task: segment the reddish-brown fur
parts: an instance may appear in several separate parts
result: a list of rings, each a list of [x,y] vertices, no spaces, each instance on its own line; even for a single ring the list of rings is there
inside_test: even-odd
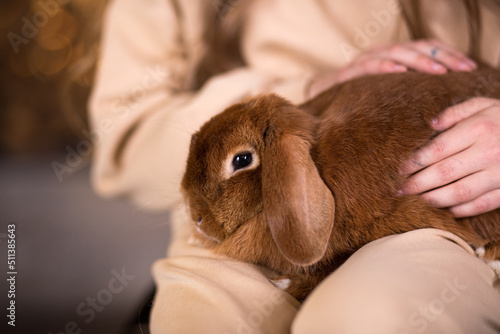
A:
[[[385,236],[422,228],[439,228],[459,235],[474,246],[486,246],[485,259],[500,259],[500,209],[472,218],[454,219],[447,210],[433,208],[417,196],[398,196],[397,192],[406,178],[398,172],[401,165],[414,151],[428,142],[436,133],[430,128],[430,120],[447,107],[475,96],[500,97],[500,71],[482,70],[471,73],[457,72],[441,75],[435,75],[413,72],[362,77],[336,86],[300,106],[295,106],[276,95],[261,96],[247,102],[232,106],[210,120],[193,137],[182,187],[194,221],[201,220],[195,233],[206,246],[221,254],[267,267],[277,272],[280,278],[291,278],[291,284],[287,290],[299,300],[303,300],[317,284],[364,244]],[[237,154],[250,151],[255,163],[248,168],[234,172],[229,162]]]

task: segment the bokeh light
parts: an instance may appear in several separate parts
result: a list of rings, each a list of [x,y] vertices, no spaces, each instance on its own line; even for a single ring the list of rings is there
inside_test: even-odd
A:
[[[86,126],[86,102],[93,79],[93,72],[100,33],[101,16],[107,1],[89,0],[73,0],[69,1],[49,0],[2,0],[0,7],[0,34],[6,37],[0,40],[0,86],[0,153],[23,153],[41,150],[57,150],[78,140]],[[42,120],[51,125],[50,129],[39,122],[38,128],[34,127],[32,120]]]

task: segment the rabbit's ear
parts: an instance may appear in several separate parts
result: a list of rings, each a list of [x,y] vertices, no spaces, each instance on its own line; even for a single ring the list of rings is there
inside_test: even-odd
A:
[[[270,228],[273,238],[283,255],[291,262],[298,265],[310,265],[315,263],[323,257],[327,248],[333,226],[335,205],[333,195],[322,179],[310,154],[310,143],[300,136],[284,134],[278,138],[274,138],[266,144],[265,157],[262,162],[262,179],[264,210],[264,216]]]

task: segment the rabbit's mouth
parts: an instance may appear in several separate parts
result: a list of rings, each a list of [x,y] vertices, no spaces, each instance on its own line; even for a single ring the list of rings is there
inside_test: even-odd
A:
[[[200,227],[201,225],[201,220],[200,218],[200,223],[199,225],[197,220],[196,225],[196,229],[198,233],[199,233],[205,238],[213,242],[217,243],[217,244],[221,242],[222,241],[217,238],[204,232],[202,228]]]
[[[218,220],[214,217],[212,212],[205,210],[204,214],[199,214],[198,218],[194,222],[194,226],[197,231],[204,237],[214,242],[219,243],[226,239],[229,233],[226,230],[227,228],[225,223]]]

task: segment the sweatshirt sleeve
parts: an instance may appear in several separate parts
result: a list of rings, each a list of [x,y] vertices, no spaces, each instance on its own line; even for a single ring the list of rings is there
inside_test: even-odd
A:
[[[212,116],[245,97],[263,91],[273,84],[273,80],[248,68],[240,68],[214,77],[195,93],[182,88],[180,83],[186,81],[191,73],[196,52],[200,49],[200,21],[194,5],[179,15],[182,4],[164,0],[115,0],[109,5],[105,18],[99,61],[94,87],[89,104],[91,125],[94,136],[94,153],[92,171],[92,182],[96,192],[105,197],[125,196],[134,200],[139,206],[151,209],[167,209],[180,201],[180,184],[186,161],[191,134]],[[276,85],[278,91],[294,94],[289,90],[300,90],[302,86],[301,80],[290,83]]]

